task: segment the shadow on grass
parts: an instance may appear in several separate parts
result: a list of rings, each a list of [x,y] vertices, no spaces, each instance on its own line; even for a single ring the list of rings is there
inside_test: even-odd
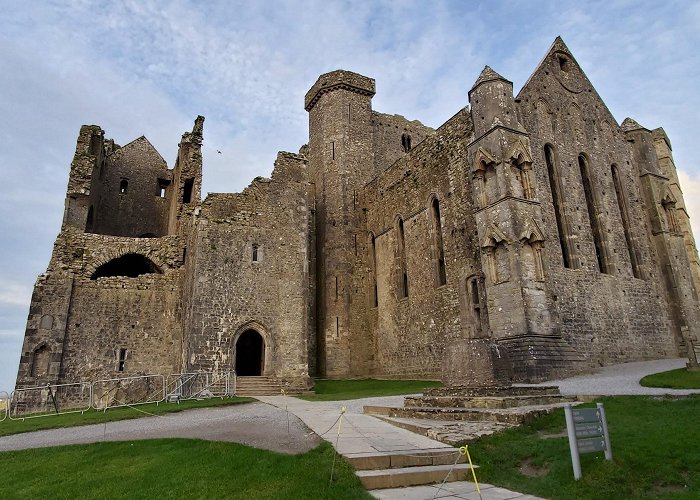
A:
[[[304,454],[290,455],[252,448],[241,444],[185,439],[162,439],[128,442],[102,443],[18,451],[0,453],[0,463],[4,492],[11,492],[12,498],[144,498],[199,498],[266,499],[275,498],[364,499],[371,498],[355,475],[351,466],[341,457],[336,458],[334,479],[330,480],[335,451],[327,442]]]

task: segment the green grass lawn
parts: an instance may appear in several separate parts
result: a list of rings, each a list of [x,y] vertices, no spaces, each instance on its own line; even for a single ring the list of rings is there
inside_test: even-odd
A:
[[[573,475],[563,410],[539,419],[532,424],[481,439],[469,447],[472,458],[480,467],[477,472],[478,480],[551,499],[602,499],[653,498],[700,498],[700,427],[697,422],[700,411],[700,396],[675,399],[656,397],[627,397],[603,398],[608,419],[613,457],[612,463],[604,460],[603,452],[581,455],[583,475],[581,481],[574,481]]]
[[[170,498],[205,499],[225,498],[229,499],[371,499],[353,472],[351,466],[340,457],[336,459],[334,481],[330,482],[334,451],[325,441],[315,449],[301,455],[288,455],[252,448],[239,444],[186,439],[162,439],[130,442],[102,443],[0,453],[0,466],[3,498],[60,499],[90,498],[95,499],[129,498],[158,499]]]
[[[369,379],[347,380],[328,380],[322,379],[316,381],[314,389],[315,394],[299,396],[303,399],[311,401],[330,401],[356,399],[368,397],[421,393],[425,388],[442,386],[442,382],[421,380],[383,380]]]
[[[653,387],[679,389],[700,389],[700,371],[690,371],[684,368],[648,375],[644,377],[640,380],[640,384],[645,387]]]
[[[189,409],[237,404],[251,402],[255,399],[243,397],[234,397],[230,398],[214,398],[203,400],[189,400],[183,401],[179,404],[173,403],[147,404],[130,407],[125,407],[110,409],[105,412],[91,409],[82,414],[78,413],[32,418],[21,420],[12,420],[8,418],[0,423],[0,436],[4,436],[14,434],[39,430],[77,426],[143,417],[152,414],[159,415],[183,411]]]

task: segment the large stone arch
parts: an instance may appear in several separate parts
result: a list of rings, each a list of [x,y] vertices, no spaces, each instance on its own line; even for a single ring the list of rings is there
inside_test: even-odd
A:
[[[274,350],[274,344],[271,336],[267,328],[260,322],[254,320],[250,320],[241,324],[236,330],[231,339],[230,349],[230,357],[232,368],[238,373],[237,366],[237,354],[238,342],[245,333],[253,330],[261,337],[263,350],[261,362],[262,366],[259,375],[267,376],[272,375],[274,371],[272,366],[272,362]]]
[[[154,265],[164,273],[168,267],[151,249],[145,249],[141,246],[137,245],[128,245],[120,248],[103,250],[96,256],[95,260],[85,266],[84,272],[87,277],[91,277],[99,267],[111,261],[129,254],[135,254],[143,256],[153,262]]]

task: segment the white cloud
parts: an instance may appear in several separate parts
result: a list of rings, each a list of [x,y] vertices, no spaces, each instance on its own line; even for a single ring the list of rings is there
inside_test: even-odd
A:
[[[0,307],[4,305],[9,306],[24,306],[28,304],[30,300],[32,292],[32,286],[25,283],[18,284],[16,283],[2,283],[0,286]]]
[[[692,229],[697,245],[700,245],[700,174],[696,174],[692,175],[683,170],[678,170],[678,175],[686,207],[689,214]]]

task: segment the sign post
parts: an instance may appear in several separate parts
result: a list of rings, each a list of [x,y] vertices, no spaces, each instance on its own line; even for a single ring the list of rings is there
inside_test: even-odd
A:
[[[604,451],[606,460],[612,460],[612,454],[605,412],[603,403],[597,403],[597,408],[575,409],[568,403],[565,407],[565,413],[573,470],[575,479],[579,480],[582,476],[580,460],[580,453],[588,453]]]

